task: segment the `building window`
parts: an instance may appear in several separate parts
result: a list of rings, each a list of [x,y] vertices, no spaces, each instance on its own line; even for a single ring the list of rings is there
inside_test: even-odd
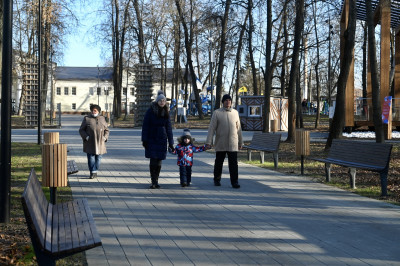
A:
[[[76,95],[76,87],[72,87],[72,95]]]
[[[94,95],[94,87],[90,87],[89,89],[89,93],[90,95]]]
[[[57,87],[56,89],[56,93],[57,95],[61,95],[61,87]]]
[[[68,87],[64,87],[64,95],[68,95],[69,93],[69,88]]]
[[[249,106],[248,109],[248,116],[251,117],[261,117],[262,112],[261,107],[260,105],[256,106]]]
[[[123,95],[127,95],[127,88],[125,86],[123,89]]]
[[[130,95],[133,96],[134,96],[134,89],[132,86],[130,89]]]
[[[72,103],[72,110],[76,110],[76,103]]]

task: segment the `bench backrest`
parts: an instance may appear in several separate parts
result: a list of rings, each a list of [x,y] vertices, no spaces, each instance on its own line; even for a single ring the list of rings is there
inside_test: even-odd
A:
[[[47,212],[49,204],[44,194],[40,183],[33,168],[32,167],[28,180],[21,198],[22,203],[26,219],[28,225],[36,235],[43,248],[45,246],[47,217]]]
[[[342,160],[344,161],[358,164],[371,165],[381,168],[386,168],[389,164],[390,157],[392,146],[392,144],[371,142],[357,141],[334,139],[327,158],[338,160]]]
[[[277,134],[265,133],[257,131],[253,134],[251,145],[253,145],[277,151],[279,148],[281,136],[281,134]]]

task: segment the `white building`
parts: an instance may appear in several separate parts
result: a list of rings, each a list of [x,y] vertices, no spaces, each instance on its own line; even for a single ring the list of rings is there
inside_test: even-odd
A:
[[[50,110],[52,103],[55,111],[61,105],[61,113],[75,113],[88,112],[91,104],[99,104],[104,111],[112,111],[112,104],[114,96],[114,91],[112,83],[112,68],[100,67],[56,67],[54,73],[48,93],[46,103],[46,110]]]
[[[112,112],[114,93],[112,78],[113,73],[112,68],[106,67],[55,67],[54,76],[50,80],[50,89],[49,87],[46,103],[46,110],[51,110],[51,103],[55,108],[52,110],[57,110],[57,106],[61,106],[61,113],[77,113],[88,112],[91,104],[98,104],[105,111]],[[134,107],[136,99],[135,95],[134,76],[134,69],[130,69],[129,71],[123,70],[122,85],[123,90],[121,97],[122,111],[125,113],[126,103],[131,113]],[[157,92],[160,88],[160,69],[154,69],[153,80],[153,95],[156,96]],[[170,98],[172,94],[172,69],[168,69],[167,76],[167,80],[165,96]]]

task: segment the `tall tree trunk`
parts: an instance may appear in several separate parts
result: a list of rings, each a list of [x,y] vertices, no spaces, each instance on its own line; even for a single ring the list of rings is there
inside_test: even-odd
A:
[[[216,80],[216,96],[215,107],[217,110],[220,106],[222,89],[223,79],[223,74],[224,64],[226,45],[226,37],[229,14],[230,7],[232,0],[227,0],[225,4],[225,10],[224,15],[222,21],[222,25],[220,41],[220,50],[218,64],[218,68]]]
[[[296,82],[296,128],[303,128],[304,126],[303,122],[302,109],[302,104],[301,106],[302,99],[301,88],[301,84],[300,71],[298,71]],[[301,63],[300,64],[301,66]]]
[[[248,12],[247,10],[246,15],[243,24],[242,26],[241,24],[241,31],[240,31],[238,43],[236,57],[236,89],[235,87],[236,93],[236,99],[235,101],[237,106],[238,100],[238,91],[240,87],[241,78],[240,75],[241,57],[242,53],[243,37],[246,29],[246,25],[248,17]]]
[[[199,117],[199,119],[204,119],[204,116],[202,110],[202,106],[197,85],[192,59],[192,55],[193,33],[189,31],[187,25],[185,21],[179,0],[175,0],[176,5],[177,9],[183,29],[184,29],[185,42],[185,46],[187,57],[187,62],[190,72],[192,88],[195,95],[196,102],[196,106],[198,111]],[[190,0],[191,4],[191,10],[192,8],[192,3]]]
[[[381,143],[385,141],[384,134],[383,124],[382,119],[382,113],[380,91],[380,87],[378,75],[378,71],[376,51],[375,33],[374,16],[372,8],[371,0],[366,0],[366,1],[368,32],[369,56],[370,60],[369,61],[371,73],[372,96],[373,114],[373,120],[375,128],[376,142]]]
[[[263,119],[263,132],[270,132],[270,99],[272,83],[271,62],[271,57],[272,35],[272,9],[271,0],[267,0],[267,28],[266,35],[267,33],[266,44],[266,52],[265,65],[266,69],[264,75],[265,87],[264,96]]]
[[[368,69],[367,62],[367,50],[368,34],[368,30],[366,21],[363,25],[364,34],[363,35],[363,44],[362,48],[363,54],[363,60],[362,79],[362,88],[363,102],[362,101],[363,108],[362,113],[365,117],[367,114],[367,109],[368,105],[367,100],[367,67]]]
[[[254,55],[252,40],[254,29],[253,14],[252,16],[253,6],[253,2],[252,0],[248,0],[247,13],[248,13],[249,25],[248,38],[248,42],[249,56],[252,74],[253,87],[254,95],[260,95],[259,91],[257,79],[257,71],[255,66]]]
[[[145,63],[145,56],[144,49],[145,51],[144,44],[144,40],[143,25],[143,21],[140,10],[138,0],[133,0],[133,4],[136,16],[137,24],[137,37],[138,41],[139,59],[139,63]]]
[[[344,34],[344,38],[345,44],[343,50],[344,53],[341,59],[341,67],[340,72],[337,83],[337,92],[335,112],[332,121],[330,128],[329,134],[325,148],[327,151],[331,146],[332,140],[340,137],[342,133],[345,122],[344,120],[345,110],[345,93],[346,85],[350,71],[350,67],[352,63],[354,56],[355,34],[356,26],[356,0],[349,0],[349,12],[348,25],[347,29]]]
[[[286,97],[286,68],[287,64],[288,44],[288,40],[287,21],[287,12],[288,11],[284,10],[283,15],[283,33],[284,41],[282,55],[282,63],[280,79],[281,84],[281,95],[282,97]]]
[[[316,3],[314,0],[313,5],[313,9],[314,25],[314,29],[317,47],[316,45],[316,53],[317,61],[314,67],[315,69],[315,73],[317,96],[317,107],[315,123],[315,129],[317,129],[319,125],[320,119],[320,87],[319,70],[320,60],[320,56],[319,43],[320,45],[317,27],[317,21],[316,16],[317,18],[316,12],[317,6],[316,8]]]
[[[299,69],[299,63],[300,43],[304,25],[304,0],[297,0],[296,3],[296,18],[295,25],[294,42],[293,49],[292,62],[290,76],[288,94],[289,94],[288,99],[289,104],[288,111],[288,136],[286,142],[292,143],[295,139],[295,125],[296,115],[295,104],[296,106],[295,97],[296,81]]]

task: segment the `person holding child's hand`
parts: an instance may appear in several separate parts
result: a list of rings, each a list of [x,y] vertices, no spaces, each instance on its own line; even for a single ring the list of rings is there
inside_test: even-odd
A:
[[[206,145],[201,146],[199,147],[192,144],[193,138],[192,140],[191,134],[189,129],[184,129],[182,136],[178,138],[178,144],[173,151],[173,149],[169,149],[170,153],[178,155],[177,164],[179,166],[180,178],[180,183],[182,187],[190,186],[191,180],[193,160],[193,153],[197,152],[201,152],[207,150]]]

